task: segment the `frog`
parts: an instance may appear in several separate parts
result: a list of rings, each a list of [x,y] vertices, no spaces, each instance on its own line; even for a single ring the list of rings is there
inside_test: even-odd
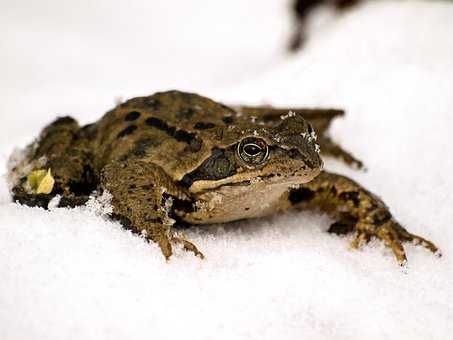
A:
[[[148,241],[157,244],[166,260],[170,259],[177,246],[204,259],[204,253],[180,231],[193,226],[212,225],[268,216],[292,210],[299,211],[318,210],[332,216],[334,221],[327,231],[339,235],[354,233],[350,247],[358,250],[374,238],[382,241],[393,253],[398,264],[405,265],[407,260],[403,242],[413,242],[436,254],[440,254],[438,247],[428,240],[409,232],[394,218],[389,209],[380,198],[350,178],[323,169],[323,157],[335,157],[356,168],[363,168],[363,163],[331,139],[328,130],[332,120],[345,114],[342,109],[318,108],[276,108],[269,106],[226,105],[195,93],[170,90],[128,100],[119,104],[94,123],[82,126],[71,116],[59,117],[43,129],[38,137],[21,152],[21,157],[12,161],[9,172],[12,198],[16,203],[47,208],[58,197],[57,207],[73,207],[85,204],[94,193],[110,195],[112,211],[109,216]]]

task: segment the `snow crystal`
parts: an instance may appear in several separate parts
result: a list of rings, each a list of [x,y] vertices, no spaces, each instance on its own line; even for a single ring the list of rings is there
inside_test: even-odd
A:
[[[319,144],[315,144],[315,152],[319,154],[321,151],[320,145]]]
[[[315,131],[313,131],[310,133],[310,137],[312,141],[313,140],[316,141],[317,139],[317,135]]]
[[[101,196],[95,193],[90,196],[89,199],[85,205],[85,210],[92,214],[96,215],[105,216],[112,214],[113,210],[111,203],[112,198],[112,194],[108,191],[104,190]]]
[[[294,117],[296,115],[295,112],[291,111],[289,111],[287,115],[281,115],[280,118],[282,120],[284,120],[290,117]]]
[[[56,195],[50,200],[48,204],[48,208],[49,210],[53,210],[57,208],[58,207],[61,200],[61,195]]]

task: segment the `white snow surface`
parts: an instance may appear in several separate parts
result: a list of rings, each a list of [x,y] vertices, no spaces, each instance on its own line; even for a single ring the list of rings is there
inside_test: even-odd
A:
[[[328,10],[320,10],[311,22],[311,36],[304,50],[292,57],[283,53],[290,26],[287,11],[288,1],[127,1],[43,1],[9,1],[0,3],[0,90],[0,160],[6,170],[6,160],[16,146],[24,146],[58,114],[71,114],[83,123],[94,121],[113,106],[117,97],[127,98],[173,87],[201,93],[228,103],[345,107],[348,116],[333,123],[331,135],[365,162],[368,172],[357,171],[330,159],[326,168],[351,176],[384,199],[394,214],[409,230],[437,242],[444,255],[440,260],[418,246],[407,245],[408,267],[402,271],[388,250],[377,240],[359,251],[347,250],[352,237],[337,237],[324,232],[332,220],[318,213],[290,213],[269,218],[191,230],[186,234],[208,257],[203,261],[179,249],[167,264],[156,247],[94,212],[104,205],[93,202],[87,207],[46,211],[11,203],[5,178],[0,181],[0,339],[383,339],[451,339],[453,332],[453,142],[453,2],[419,1],[372,1],[331,21]]]

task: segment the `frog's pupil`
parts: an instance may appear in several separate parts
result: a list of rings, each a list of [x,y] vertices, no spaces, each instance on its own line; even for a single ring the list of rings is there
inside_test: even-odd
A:
[[[250,144],[245,145],[243,151],[249,156],[254,156],[258,155],[261,151],[261,149],[258,145],[250,143]]]
[[[268,154],[268,148],[264,140],[259,138],[251,137],[247,137],[241,141],[238,145],[237,149],[237,153],[241,160],[245,162],[249,166],[257,166],[263,164],[267,160]]]

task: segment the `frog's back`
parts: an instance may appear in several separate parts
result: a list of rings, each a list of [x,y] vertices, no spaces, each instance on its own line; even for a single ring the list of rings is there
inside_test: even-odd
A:
[[[95,156],[96,168],[101,169],[106,164],[112,161],[131,156],[140,157],[160,166],[176,180],[181,179],[184,174],[200,165],[205,158],[210,153],[213,146],[213,141],[222,142],[224,131],[230,123],[235,111],[223,105],[201,96],[194,94],[175,91],[159,92],[147,97],[138,97],[131,99],[105,114],[96,124],[86,127],[87,135],[92,138],[93,152]]]

